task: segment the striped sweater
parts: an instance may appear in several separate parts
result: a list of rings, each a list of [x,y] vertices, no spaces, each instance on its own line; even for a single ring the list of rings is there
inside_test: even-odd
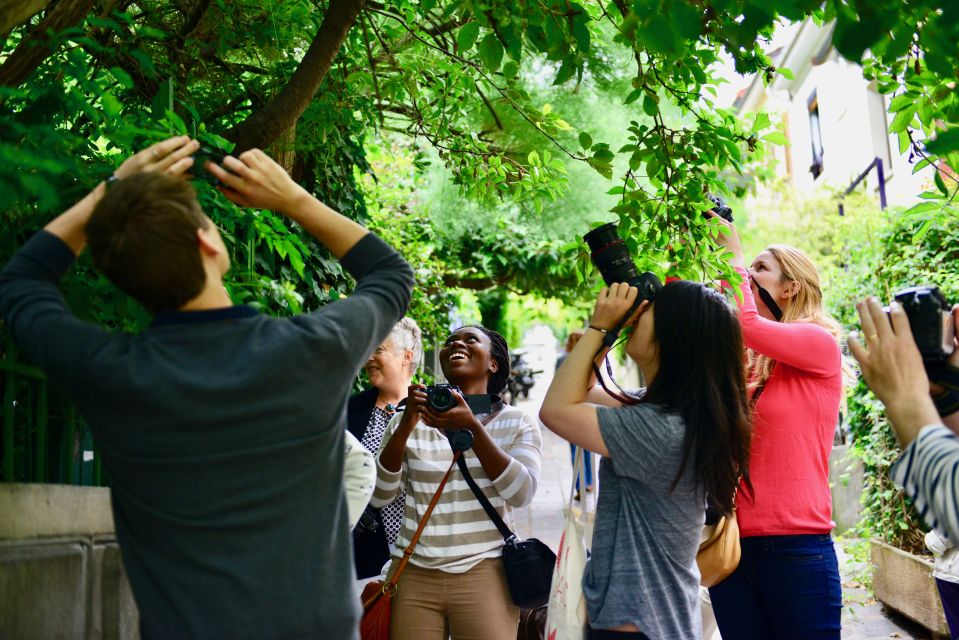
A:
[[[891,468],[890,474],[894,482],[903,487],[904,491],[912,498],[919,513],[930,526],[943,533],[948,540],[955,543],[959,540],[959,437],[941,423],[923,427],[916,439],[905,449],[899,459]]]
[[[425,528],[410,562],[416,566],[456,573],[466,572],[484,559],[500,557],[504,540],[468,486],[460,471],[455,468]],[[403,413],[396,413],[388,426],[377,456],[377,481],[371,504],[378,507],[388,504],[406,487],[406,505],[403,524],[396,541],[394,557],[402,556],[453,458],[449,443],[443,432],[419,422],[409,437],[400,471],[392,472],[381,466],[379,455],[399,425]],[[484,427],[498,446],[512,458],[504,473],[490,481],[472,450],[466,452],[465,458],[475,482],[504,520],[510,522],[512,508],[529,505],[536,491],[541,463],[541,434],[538,422],[528,413],[514,407],[505,407]]]

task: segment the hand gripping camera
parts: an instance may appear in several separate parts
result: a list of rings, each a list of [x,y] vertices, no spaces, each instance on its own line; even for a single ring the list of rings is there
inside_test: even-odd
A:
[[[600,272],[607,286],[617,282],[623,282],[638,288],[639,294],[631,309],[625,314],[616,330],[607,333],[604,344],[608,341],[610,346],[618,335],[623,323],[644,300],[654,301],[656,295],[663,285],[656,275],[648,271],[640,274],[629,253],[627,246],[617,233],[617,223],[612,222],[596,228],[582,237],[591,250],[590,259]]]
[[[456,395],[463,396],[471,411],[475,414],[492,412],[492,400],[488,394],[472,395],[464,395],[458,386],[447,384],[428,385],[426,389],[427,405],[433,410],[440,413],[448,411],[458,405]],[[469,430],[446,431],[446,435],[450,443],[451,448],[455,451],[465,451],[471,448],[473,441],[473,435]]]
[[[925,362],[932,363],[944,361],[954,352],[955,328],[949,304],[936,286],[918,286],[901,290],[894,295],[894,299],[901,304],[909,320],[912,333],[917,346]]]

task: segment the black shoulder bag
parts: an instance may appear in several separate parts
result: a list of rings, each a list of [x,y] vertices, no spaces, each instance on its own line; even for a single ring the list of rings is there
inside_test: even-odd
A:
[[[502,554],[506,578],[513,602],[522,609],[531,609],[545,605],[549,599],[553,571],[556,564],[556,555],[547,545],[537,539],[520,540],[509,528],[476,484],[469,471],[465,459],[461,455],[457,463],[469,487],[505,540],[505,544]]]

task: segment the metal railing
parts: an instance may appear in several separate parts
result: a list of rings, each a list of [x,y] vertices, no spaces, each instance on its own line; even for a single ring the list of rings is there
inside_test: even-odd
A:
[[[101,486],[105,481],[100,458],[93,445],[92,434],[73,404],[55,389],[51,389],[45,375],[38,369],[19,360],[15,345],[8,331],[0,329],[0,383],[3,401],[0,426],[0,482],[30,482]]]
[[[871,163],[864,170],[850,185],[843,193],[838,204],[838,211],[840,216],[844,216],[844,208],[842,198],[852,192],[859,184],[863,182],[871,170],[875,168],[879,194],[880,198],[880,206],[883,211],[887,207],[887,203],[885,187],[885,175],[883,162],[880,157],[875,157]]]

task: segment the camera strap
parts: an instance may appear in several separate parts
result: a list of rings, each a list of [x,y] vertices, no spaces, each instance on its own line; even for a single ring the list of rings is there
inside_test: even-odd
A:
[[[770,293],[767,290],[756,283],[757,290],[760,297],[765,305],[773,315],[777,321],[781,321],[783,314],[783,312],[774,300]]]
[[[955,392],[959,392],[959,369],[946,362],[926,362],[927,373],[930,381],[941,385],[951,391]]]

